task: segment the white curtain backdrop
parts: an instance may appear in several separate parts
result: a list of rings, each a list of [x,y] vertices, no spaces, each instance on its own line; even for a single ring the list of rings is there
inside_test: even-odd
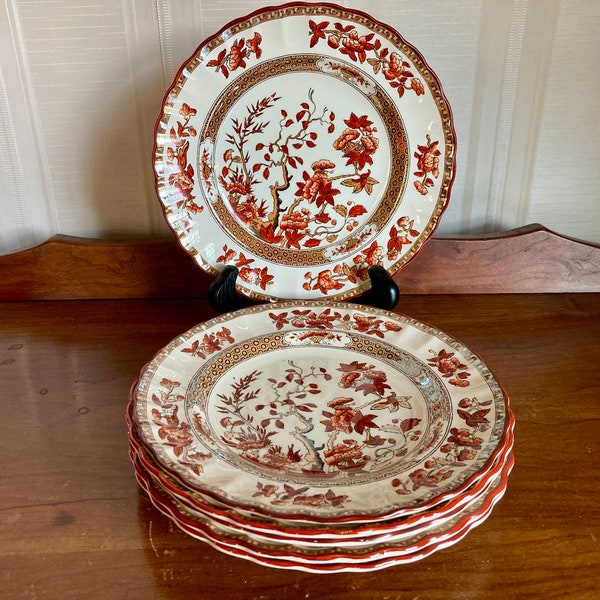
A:
[[[250,0],[3,0],[0,6],[0,254],[37,245],[56,233],[89,237],[116,238],[169,236],[154,190],[151,157],[153,130],[163,95],[181,63],[208,37],[232,20],[273,2]],[[394,27],[422,53],[441,80],[453,110],[458,141],[457,174],[449,207],[436,235],[471,234],[500,231],[537,221],[562,234],[600,243],[600,42],[600,2],[594,0],[350,0],[337,3],[362,10]]]

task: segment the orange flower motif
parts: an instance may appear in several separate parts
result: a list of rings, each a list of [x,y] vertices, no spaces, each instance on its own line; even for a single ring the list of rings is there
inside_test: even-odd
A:
[[[182,116],[187,119],[188,118],[197,114],[197,110],[194,108],[190,107],[187,103],[183,103],[179,111]]]
[[[312,164],[311,166],[315,173],[319,172],[323,172],[335,168],[335,164],[330,161],[326,159],[320,159]]]
[[[372,44],[368,44],[366,37],[363,36],[359,37],[357,32],[353,29],[342,41],[342,45],[349,50],[351,50],[357,53],[364,51],[373,47]]]
[[[251,52],[255,53],[257,60],[262,54],[262,49],[260,48],[260,44],[262,41],[262,37],[259,32],[256,32],[253,38],[249,39],[246,43]]]
[[[402,330],[402,327],[396,323],[390,321],[386,321],[385,323],[385,327],[388,331],[392,331],[397,332]]]
[[[431,173],[436,179],[439,175],[439,157],[441,153],[438,149],[439,141],[435,141],[430,143],[427,147],[419,146],[420,153],[415,153],[415,157],[418,158],[417,168],[424,173]]]
[[[326,175],[321,171],[317,171],[305,182],[302,191],[302,196],[310,202],[314,202],[321,189],[322,186],[327,183],[328,180]]]
[[[354,317],[355,324],[354,325],[354,329],[358,331],[363,332],[367,331],[373,327],[375,319],[375,317],[370,317],[358,314],[355,314]]]
[[[326,270],[320,272],[318,276],[317,281],[313,287],[313,289],[319,289],[322,293],[327,294],[329,291],[341,289],[344,286],[340,282],[332,278],[332,274],[331,270]]]
[[[463,448],[460,452],[457,457],[458,461],[463,461],[472,460],[476,458],[477,454],[474,449],[470,448]]]
[[[352,420],[356,414],[354,410],[349,407],[341,407],[336,409],[334,414],[331,418],[331,422],[333,429],[347,433],[352,433]]]
[[[201,343],[202,350],[207,354],[210,354],[217,351],[221,351],[221,342],[212,334],[206,334],[203,339]]]
[[[177,188],[186,195],[193,189],[194,183],[193,177],[191,177],[187,171],[181,171],[173,174],[169,178],[169,182],[172,186]]]
[[[327,39],[328,44],[331,48],[336,49],[340,46],[340,41],[338,37],[334,35],[329,35]]]
[[[229,182],[225,187],[226,191],[230,192],[232,194],[245,195],[249,192],[248,185],[240,182]]]
[[[378,147],[378,139],[371,135],[367,135],[362,137],[361,142],[365,150],[370,153],[374,153]]]
[[[344,389],[351,388],[356,380],[360,378],[360,373],[354,371],[344,373],[340,381],[339,386]]]
[[[246,67],[245,59],[247,55],[247,51],[244,45],[245,43],[243,38],[233,43],[228,58],[228,65],[231,70],[235,70],[239,67]]]
[[[202,180],[209,191],[211,191],[213,186],[211,178],[213,171],[211,164],[210,157],[207,151],[204,150],[201,157],[200,164],[200,173]]]
[[[239,278],[247,283],[251,285],[258,285],[262,290],[266,290],[267,286],[272,283],[274,276],[269,274],[267,267],[261,268],[251,268],[247,266],[243,266],[239,272]]]
[[[438,370],[443,374],[449,373],[453,373],[458,370],[461,366],[460,361],[455,357],[447,357],[441,358],[438,362]]]
[[[386,78],[391,81],[402,76],[404,69],[402,58],[398,53],[394,52],[390,55],[389,62],[387,68],[383,72]]]
[[[367,264],[371,266],[380,264],[382,260],[384,253],[382,247],[375,242],[373,242],[369,248],[365,251],[364,255],[364,259]]]
[[[458,446],[467,447],[472,447],[477,448],[483,443],[483,439],[480,437],[474,436],[470,430],[465,428],[456,428],[452,427],[450,431],[451,435],[448,439],[448,442],[452,443]]]
[[[247,225],[250,225],[260,217],[262,212],[255,202],[248,200],[238,205],[235,209],[235,214],[238,215],[242,222]]]
[[[290,215],[284,215],[281,222],[280,227],[282,229],[293,229],[301,231],[308,227],[308,221],[306,217],[300,212],[296,211]]]
[[[179,455],[184,447],[189,446],[193,441],[193,437],[190,431],[190,426],[185,423],[175,426],[163,426],[159,428],[158,433],[161,439],[165,440],[170,445],[181,450],[175,454]]]
[[[260,269],[256,268],[250,268],[246,266],[240,269],[239,274],[240,279],[244,281],[249,284],[256,284],[260,279]]]
[[[324,506],[326,503],[326,498],[324,494],[316,494],[311,496],[303,495],[298,495],[293,498],[293,504],[300,505],[316,507]]]
[[[360,132],[354,129],[346,129],[333,144],[333,147],[337,150],[344,150],[348,144],[360,137]]]
[[[330,418],[320,422],[326,426],[326,431],[340,431],[348,434],[353,431],[353,422],[356,415],[356,411],[347,405],[353,402],[353,398],[343,397],[339,397],[327,403],[335,412],[323,411],[323,415]]]
[[[363,456],[361,451],[358,447],[357,441],[351,440],[344,440],[344,443],[336,445],[333,449],[328,450],[324,452],[325,461],[330,465],[338,465],[348,463],[352,464],[356,460],[360,460]]]
[[[417,160],[417,170],[413,174],[423,179],[414,182],[414,186],[419,193],[423,195],[427,195],[428,188],[434,185],[434,178],[439,177],[439,159],[441,152],[438,147],[439,141],[432,141],[428,133],[427,138],[427,145],[418,145],[418,150],[413,154]]]
[[[423,195],[427,195],[428,191],[426,187],[419,181],[415,181],[414,184],[415,187],[418,192]]]
[[[417,78],[413,78],[411,81],[411,88],[416,92],[417,96],[424,95],[425,92],[424,87],[421,81]]]

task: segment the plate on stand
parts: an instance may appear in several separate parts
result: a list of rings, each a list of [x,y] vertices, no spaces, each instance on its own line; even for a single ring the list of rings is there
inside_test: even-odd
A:
[[[238,267],[237,290],[245,296],[262,301],[282,299],[345,299],[359,295],[370,288],[368,268],[379,264],[392,275],[414,257],[434,231],[447,204],[455,172],[455,135],[450,108],[437,77],[417,50],[392,29],[361,12],[327,4],[293,3],[261,10],[232,23],[203,43],[181,68],[165,96],[155,129],[154,162],[156,188],[166,219],[181,244],[203,270],[215,275],[227,265]]]

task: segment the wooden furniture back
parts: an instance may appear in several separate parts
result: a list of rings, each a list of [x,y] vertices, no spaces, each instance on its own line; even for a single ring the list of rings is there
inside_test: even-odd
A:
[[[0,300],[43,300],[64,299],[206,297],[212,278],[201,270],[175,240],[110,241],[79,238],[59,235],[34,248],[0,257]],[[600,292],[600,246],[560,236],[540,225],[531,225],[500,235],[475,238],[432,238],[410,263],[395,276],[402,294],[467,294]]]

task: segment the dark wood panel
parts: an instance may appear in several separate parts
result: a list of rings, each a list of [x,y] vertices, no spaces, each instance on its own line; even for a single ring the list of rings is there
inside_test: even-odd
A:
[[[175,240],[137,240],[117,242],[57,236],[35,248],[0,257],[0,300],[174,297],[206,297],[212,277],[203,272]],[[586,292],[600,290],[600,247],[560,236],[538,225],[533,225],[498,236],[468,239],[431,239],[422,250],[395,278],[403,294]]]
[[[34,248],[8,255],[0,256],[0,300],[82,299],[93,298],[193,297],[205,297],[211,278],[198,268],[190,256],[173,240],[153,240],[109,241],[80,238],[59,235]]]
[[[470,239],[431,239],[420,254],[398,274],[397,280],[401,288],[415,294],[472,294],[585,292],[600,291],[600,246],[561,236],[539,225],[535,224],[497,235]]]

